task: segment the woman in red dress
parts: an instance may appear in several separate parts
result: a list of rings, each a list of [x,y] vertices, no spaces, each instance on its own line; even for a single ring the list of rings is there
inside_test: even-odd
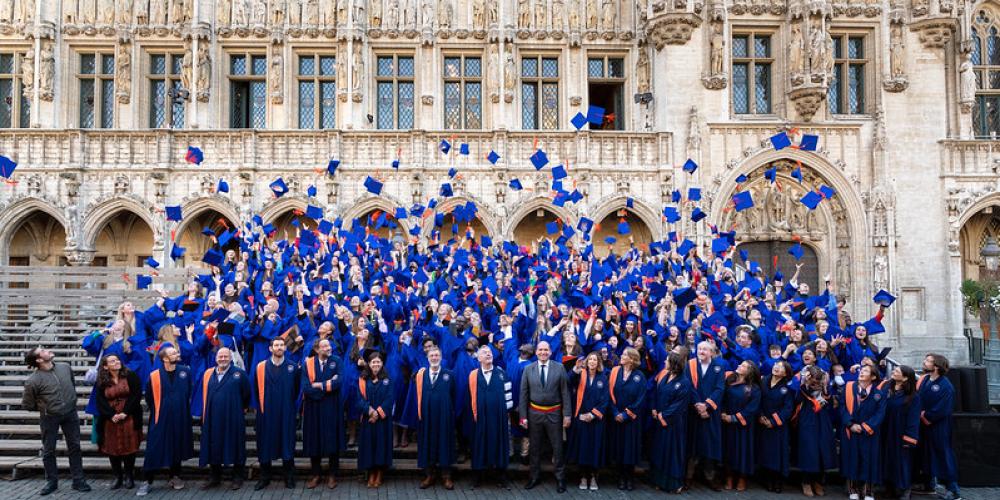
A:
[[[124,486],[129,489],[134,488],[134,466],[142,435],[142,425],[143,417],[140,403],[142,398],[141,384],[138,375],[127,368],[115,354],[104,355],[100,363],[97,381],[96,400],[99,412],[97,418],[98,445],[101,452],[108,456],[116,479],[110,489],[115,490]]]

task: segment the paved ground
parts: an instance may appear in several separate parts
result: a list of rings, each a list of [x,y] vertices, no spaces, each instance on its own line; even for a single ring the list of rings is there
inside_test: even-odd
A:
[[[344,478],[335,490],[320,488],[309,490],[304,489],[304,480],[298,481],[296,490],[288,490],[276,482],[268,489],[258,492],[253,491],[253,483],[248,481],[240,491],[216,490],[206,493],[199,489],[201,478],[190,480],[185,490],[167,490],[165,482],[157,482],[147,498],[161,498],[173,500],[208,498],[254,500],[302,497],[357,499],[412,500],[436,499],[455,500],[494,500],[498,497],[525,499],[542,497],[568,499],[657,499],[670,498],[665,494],[642,484],[633,492],[621,492],[616,489],[613,480],[609,478],[598,492],[581,491],[576,488],[578,483],[571,484],[566,495],[557,495],[553,479],[530,491],[523,490],[523,479],[519,477],[508,491],[492,487],[473,490],[469,479],[461,478],[453,492],[441,488],[422,490],[418,489],[419,478],[411,474],[400,477],[391,477],[379,490],[368,490],[360,479]],[[47,498],[62,499],[99,499],[104,500],[134,498],[134,490],[109,491],[109,478],[90,479],[93,491],[84,495],[70,489],[70,481],[66,480],[60,483],[60,489]],[[37,493],[45,484],[41,477],[0,483],[0,498],[7,500],[38,498]],[[744,493],[726,492],[716,493],[702,487],[680,496],[717,499],[738,498],[745,500],[774,500],[775,495],[755,485]],[[994,500],[1000,498],[1000,488],[963,489],[963,498],[970,500]],[[843,488],[829,486],[826,498],[847,498]],[[806,498],[797,493],[788,486],[783,496],[790,498]],[[933,500],[934,496],[913,496],[918,500],[922,499]]]

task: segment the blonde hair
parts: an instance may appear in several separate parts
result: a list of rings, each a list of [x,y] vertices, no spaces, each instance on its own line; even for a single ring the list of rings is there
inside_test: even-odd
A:
[[[631,347],[627,347],[622,353],[621,360],[629,359],[631,362],[633,369],[638,368],[641,364],[641,358],[639,353],[637,349]]]

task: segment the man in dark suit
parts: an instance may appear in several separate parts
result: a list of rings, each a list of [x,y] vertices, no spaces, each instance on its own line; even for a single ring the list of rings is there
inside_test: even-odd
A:
[[[523,372],[520,385],[519,413],[521,426],[527,428],[529,433],[530,465],[530,479],[525,488],[530,490],[540,483],[542,444],[546,440],[553,450],[558,493],[562,493],[566,491],[565,476],[565,465],[563,451],[563,428],[568,428],[571,421],[572,404],[568,386],[568,377],[561,363],[550,361],[551,349],[547,342],[541,340],[536,347],[537,361],[527,366]]]

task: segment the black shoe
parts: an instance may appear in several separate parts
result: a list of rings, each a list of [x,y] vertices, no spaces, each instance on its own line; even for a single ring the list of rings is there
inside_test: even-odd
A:
[[[119,475],[109,489],[113,490],[117,490],[123,487],[123,476]]]
[[[235,477],[232,481],[230,489],[233,490],[238,490],[242,488],[244,482],[242,477]]]
[[[58,489],[58,483],[54,481],[48,481],[45,486],[39,493],[39,495],[44,496],[48,495],[54,492]]]
[[[539,479],[535,478],[529,480],[529,482],[525,485],[524,489],[526,490],[530,490],[534,488],[540,484],[540,483]]]
[[[627,491],[632,491],[634,490],[634,486],[633,481],[632,479],[627,479],[625,482],[625,487]]]
[[[295,480],[294,475],[289,474],[286,478],[285,483],[285,487],[288,489],[294,489],[295,487]]]
[[[88,492],[92,491],[91,487],[83,480],[78,481],[74,481],[73,486],[72,484],[72,489],[81,492]]]
[[[256,491],[262,490],[268,487],[270,483],[270,479],[261,479],[255,484],[254,489]]]
[[[127,474],[125,480],[124,488],[129,489],[129,490],[134,489],[135,485],[134,478],[132,474]]]
[[[619,490],[625,490],[626,488],[626,483],[624,479],[623,478],[619,478],[618,482],[618,486],[617,486]]]
[[[557,482],[557,493],[561,494],[566,492],[566,485],[565,481],[561,481],[563,480]]]

